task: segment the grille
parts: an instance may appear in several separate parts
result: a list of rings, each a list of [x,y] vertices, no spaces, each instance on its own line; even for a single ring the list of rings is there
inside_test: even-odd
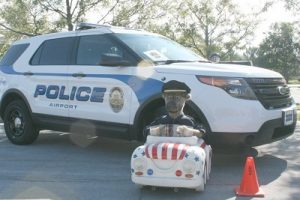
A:
[[[293,104],[292,103],[292,98],[290,92],[290,90],[286,83],[286,81],[282,78],[250,78],[246,79],[247,82],[253,90],[261,104],[267,109],[272,109],[288,107]]]

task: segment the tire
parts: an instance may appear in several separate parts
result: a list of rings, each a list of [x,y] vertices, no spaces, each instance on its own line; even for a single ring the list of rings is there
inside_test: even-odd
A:
[[[209,162],[207,169],[207,180],[211,179],[210,178],[211,169],[212,161],[212,151],[210,151],[209,154],[210,159]]]
[[[194,189],[198,192],[203,192],[204,191],[207,180],[207,166],[205,163],[204,170],[202,178],[202,182],[201,185]]]
[[[4,116],[3,118],[5,131],[6,135],[10,141],[14,144],[21,145],[30,144],[34,142],[37,138],[39,134],[39,132],[34,126],[30,115],[26,105],[25,104],[22,100],[15,100],[10,103],[7,106],[4,111]]]
[[[144,185],[140,184],[136,184],[136,185],[139,189],[143,189],[144,187]]]
[[[204,179],[204,184],[205,186],[208,180],[208,171],[207,164],[205,164],[205,171],[204,175],[205,175],[203,179]]]

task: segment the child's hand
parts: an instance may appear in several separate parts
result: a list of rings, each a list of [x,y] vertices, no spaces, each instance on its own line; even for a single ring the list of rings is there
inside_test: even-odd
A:
[[[193,135],[193,130],[195,129],[192,129],[184,125],[180,126],[178,126],[176,130],[176,132],[178,132],[181,136],[188,137]]]
[[[157,125],[159,126],[154,126],[150,127],[150,135],[155,136],[164,136],[166,135],[165,131],[166,133],[166,129],[165,127],[167,126],[163,125]]]
[[[192,136],[203,137],[203,136],[205,133],[205,131],[200,131],[196,129],[190,128],[184,125],[180,126],[178,126],[176,131],[180,134],[181,134],[181,136],[187,137]]]

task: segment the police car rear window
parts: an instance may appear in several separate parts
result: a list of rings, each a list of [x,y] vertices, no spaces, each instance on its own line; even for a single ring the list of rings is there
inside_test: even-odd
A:
[[[29,45],[28,43],[24,44],[19,44],[11,46],[3,58],[0,63],[0,66],[8,66],[13,65],[15,61],[19,58]]]
[[[73,48],[75,43],[75,37],[68,37],[66,38],[53,39],[45,41],[42,45],[41,45],[32,58],[30,64],[35,65],[66,65],[71,64],[71,60]]]

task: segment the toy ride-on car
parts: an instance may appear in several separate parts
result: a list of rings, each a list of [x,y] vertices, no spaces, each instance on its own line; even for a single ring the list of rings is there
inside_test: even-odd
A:
[[[148,135],[145,144],[136,148],[133,153],[131,159],[131,175],[132,181],[140,187],[144,186],[173,187],[174,189],[181,188],[187,188],[194,189],[197,191],[203,191],[206,182],[209,178],[211,167],[212,150],[210,146],[205,144],[204,140],[195,136],[185,137],[170,137],[152,136]]]

